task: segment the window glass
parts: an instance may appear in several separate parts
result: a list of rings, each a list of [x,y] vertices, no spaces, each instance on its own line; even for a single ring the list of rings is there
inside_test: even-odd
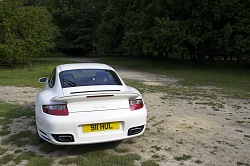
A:
[[[119,78],[116,74],[116,73],[111,70],[95,69],[79,69],[75,70],[69,70],[61,72],[60,73],[59,75],[61,83],[62,88],[74,87],[79,86],[83,86],[102,85],[122,85],[122,84]]]
[[[56,69],[54,69],[49,79],[48,84],[50,88],[54,87],[55,83],[56,73]]]

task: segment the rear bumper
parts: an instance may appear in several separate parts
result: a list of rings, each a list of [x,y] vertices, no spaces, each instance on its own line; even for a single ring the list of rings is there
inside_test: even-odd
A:
[[[147,112],[145,106],[142,109],[134,111],[126,110],[128,109],[120,110],[98,111],[90,112],[72,113],[68,116],[62,117],[47,115],[42,115],[36,117],[37,126],[40,137],[53,144],[60,145],[67,145],[88,144],[106,142],[121,140],[138,136],[142,135],[145,131],[146,125]],[[120,128],[116,130],[112,130],[95,132],[84,133],[82,130],[82,126],[85,124],[108,123],[107,122],[120,122]],[[65,139],[67,141],[61,141],[58,137]]]

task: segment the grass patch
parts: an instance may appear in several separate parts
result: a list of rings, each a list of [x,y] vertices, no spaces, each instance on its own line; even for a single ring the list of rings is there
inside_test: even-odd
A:
[[[215,111],[221,111],[219,110],[224,108],[224,105],[220,103],[212,102],[213,101],[209,102],[197,102],[194,104],[204,105],[209,106]]]
[[[65,165],[69,165],[71,164],[85,166],[107,165],[128,165],[126,166],[134,165],[134,161],[137,160],[139,160],[141,157],[136,154],[117,155],[108,155],[103,151],[94,151],[96,152],[91,152],[84,154],[84,155],[71,158],[67,158],[59,161],[59,164]]]
[[[131,86],[137,89],[142,93],[144,93],[146,91],[151,91],[154,89],[150,87],[152,86],[150,86],[146,85],[138,81],[132,80],[130,80],[124,79],[125,84],[129,86]]]
[[[199,164],[204,163],[200,160],[196,160],[195,163],[197,164]]]
[[[40,150],[45,153],[60,152],[64,152],[68,154],[69,154],[69,156],[75,155],[74,157],[70,157],[63,159],[59,161],[59,164],[64,165],[84,165],[88,166],[101,165],[129,165],[127,166],[134,165],[134,160],[139,160],[141,157],[138,155],[134,154],[118,155],[108,154],[105,150],[109,149],[113,149],[115,151],[119,153],[125,153],[129,151],[129,149],[123,148],[119,148],[115,147],[121,142],[114,142],[108,143],[96,144],[77,146],[60,146],[52,145],[46,142],[41,145],[41,149]]]
[[[39,60],[31,62],[34,63],[30,66],[25,67],[21,68],[11,69],[0,69],[0,85],[16,86],[21,87],[30,87],[41,88],[45,85],[38,83],[38,79],[42,77],[49,77],[55,67],[60,64],[67,63],[71,63],[68,61],[64,61],[46,60]]]
[[[59,164],[64,165],[71,165],[69,164],[81,165],[81,164],[86,162],[86,158],[84,157],[79,157],[81,156],[77,157],[67,158],[59,161]]]
[[[115,147],[113,150],[118,153],[125,153],[129,152],[129,149],[127,148],[119,148]]]
[[[28,109],[23,108],[17,105],[0,102],[0,117],[1,115],[0,122],[0,128],[1,126],[0,136],[5,136],[11,134],[10,128],[9,124],[10,125],[12,121],[12,119],[17,118],[24,117],[24,116],[28,118],[29,117],[33,117],[35,112]],[[35,140],[32,133],[30,132],[23,132],[25,133],[20,133],[9,136],[2,141],[3,143],[4,144],[13,143],[17,145],[17,144],[21,146],[21,145],[33,143],[35,142]],[[29,134],[27,138],[26,140],[23,136],[26,134]]]
[[[0,155],[2,155],[8,150],[5,148],[0,147]]]
[[[183,155],[178,157],[174,157],[175,160],[180,161],[186,161],[192,158],[192,156],[191,155],[187,155],[183,154]]]
[[[65,148],[61,146],[58,146],[51,144],[47,142],[44,142],[40,147],[40,151],[44,153],[48,153],[46,154],[51,153],[58,151],[61,151]]]
[[[16,118],[18,118],[24,116],[29,117],[34,116],[34,111],[27,109],[21,107],[17,105],[11,104],[0,102],[0,116],[3,118],[0,118],[0,125],[5,125],[3,126],[9,125],[11,119]]]
[[[13,144],[19,147],[21,146],[28,145],[35,145],[39,143],[37,139],[36,138],[35,134],[31,131],[21,131],[21,132],[9,136],[2,141],[3,144],[10,144],[14,145]]]
[[[33,157],[29,160],[29,164],[27,165],[32,166],[46,166],[44,165],[49,166],[53,164],[53,158],[47,157]]]
[[[148,160],[143,162],[142,161],[141,166],[158,166],[160,165],[155,162],[157,161],[152,160]]]
[[[135,69],[143,71],[152,72],[180,79],[180,83],[185,86],[214,86],[222,89],[222,91],[228,95],[236,97],[245,98],[250,98],[250,94],[248,93],[250,90],[250,86],[248,86],[250,81],[250,76],[249,78],[250,71],[249,64],[244,65],[228,64],[224,63],[204,64],[200,65],[193,62],[189,60],[167,59],[164,60],[160,59],[142,59],[134,57],[122,57],[124,58],[116,57],[107,57],[105,58],[101,58],[102,62],[109,64],[115,67],[117,66],[121,67],[127,67],[131,69]]]
[[[245,65],[223,64],[205,64],[201,65],[193,63],[192,61],[186,60],[184,61],[172,59],[161,60],[157,59],[142,59],[135,57],[98,57],[102,63],[106,63],[114,67],[126,67],[131,69],[135,69],[148,72],[152,72],[170,77],[176,78],[180,79],[179,83],[183,86],[189,87],[204,86],[214,86],[222,89],[220,91],[231,97],[250,98],[250,93],[249,95],[250,88],[249,84],[250,80],[249,76],[250,72],[249,64]],[[57,60],[51,60],[39,60],[33,61],[33,65],[27,67],[15,69],[0,69],[0,85],[24,86],[40,88],[44,86],[36,81],[41,77],[49,77],[52,71],[57,65],[67,63],[72,63],[69,61]],[[141,83],[135,82],[131,80],[125,80],[128,85],[132,85],[138,88],[142,92],[146,90],[149,86],[144,85]],[[184,93],[189,94],[187,92],[192,90],[191,88],[186,92],[177,89],[172,90],[168,89],[169,93],[180,95]],[[152,90],[156,89],[160,90],[166,88],[166,86],[155,86],[149,90]]]
[[[0,118],[0,122],[1,128],[0,134],[1,136],[5,136],[11,134],[11,132],[9,128],[13,118],[18,118],[26,116],[24,117],[34,117],[34,111],[32,111],[28,109],[23,108],[17,105],[0,102],[0,114],[2,118]],[[4,144],[14,144],[18,146],[22,146],[28,144],[34,144],[37,142],[34,135],[31,131],[22,131],[22,132],[9,136],[8,136],[1,142]]]
[[[8,154],[3,156],[0,158],[0,162],[2,166],[3,165],[10,163],[9,162],[16,156],[12,154]]]
[[[24,160],[26,160],[27,161],[36,156],[36,154],[34,152],[30,151],[29,152],[25,152],[18,155],[14,160],[15,164],[19,164]]]
[[[91,152],[96,151],[102,150],[104,151],[107,149],[111,149],[115,150],[120,142],[118,141],[116,142],[111,142],[95,144],[90,144],[74,146],[59,146],[55,145],[45,142],[40,145],[40,151],[46,154],[56,152],[64,152],[68,153],[72,155],[80,155]]]
[[[4,136],[10,134],[12,132],[9,130],[1,130],[0,132],[0,136]]]

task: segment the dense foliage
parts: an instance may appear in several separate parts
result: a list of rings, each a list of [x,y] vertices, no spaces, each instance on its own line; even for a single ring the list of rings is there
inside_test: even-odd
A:
[[[98,35],[101,40],[98,41],[100,46],[105,50],[124,51],[137,54],[143,56],[147,55],[151,56],[157,54],[160,56],[168,56],[169,53],[189,53],[192,59],[200,60],[204,60],[205,56],[211,59],[215,56],[222,55],[225,59],[234,55],[238,55],[249,54],[250,50],[250,4],[248,0],[233,0],[229,1],[225,0],[212,1],[208,0],[197,0],[193,1],[183,0],[132,0],[109,0],[107,7],[103,15],[103,18],[98,30]]]
[[[54,32],[52,24],[51,25],[50,15],[46,9],[41,7],[37,7],[29,6],[25,7],[19,2],[13,2],[9,1],[3,2],[1,0],[0,5],[0,65],[4,67],[12,67],[21,65],[25,65],[29,63],[30,58],[36,56],[47,49],[52,47],[53,43],[52,39]]]
[[[41,0],[28,0],[4,1],[0,1],[0,37],[0,54],[2,63],[20,61],[23,63],[30,57],[41,52],[51,46],[51,38],[54,37],[55,51],[77,55],[85,55],[89,52],[98,50],[98,52],[109,53],[126,53],[130,55],[168,57],[169,54],[182,55],[181,58],[188,57],[201,62],[205,59],[213,60],[215,57],[226,60],[236,57],[239,61],[242,55],[249,58],[250,48],[250,5],[249,0],[219,0],[215,1],[207,0],[196,0],[192,1],[184,0]],[[59,31],[51,31],[53,26],[50,22],[50,16]]]
[[[53,16],[54,22],[58,27],[60,31],[59,32],[55,41],[57,49],[60,51],[71,54],[80,54],[84,55],[92,49],[96,42],[96,30],[97,26],[100,21],[101,17],[101,13],[105,10],[106,0],[47,0],[46,5]]]

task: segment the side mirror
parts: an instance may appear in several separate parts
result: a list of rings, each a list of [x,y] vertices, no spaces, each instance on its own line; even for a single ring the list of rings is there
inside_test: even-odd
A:
[[[44,77],[43,77],[39,79],[39,83],[44,83],[48,82],[48,78]]]

